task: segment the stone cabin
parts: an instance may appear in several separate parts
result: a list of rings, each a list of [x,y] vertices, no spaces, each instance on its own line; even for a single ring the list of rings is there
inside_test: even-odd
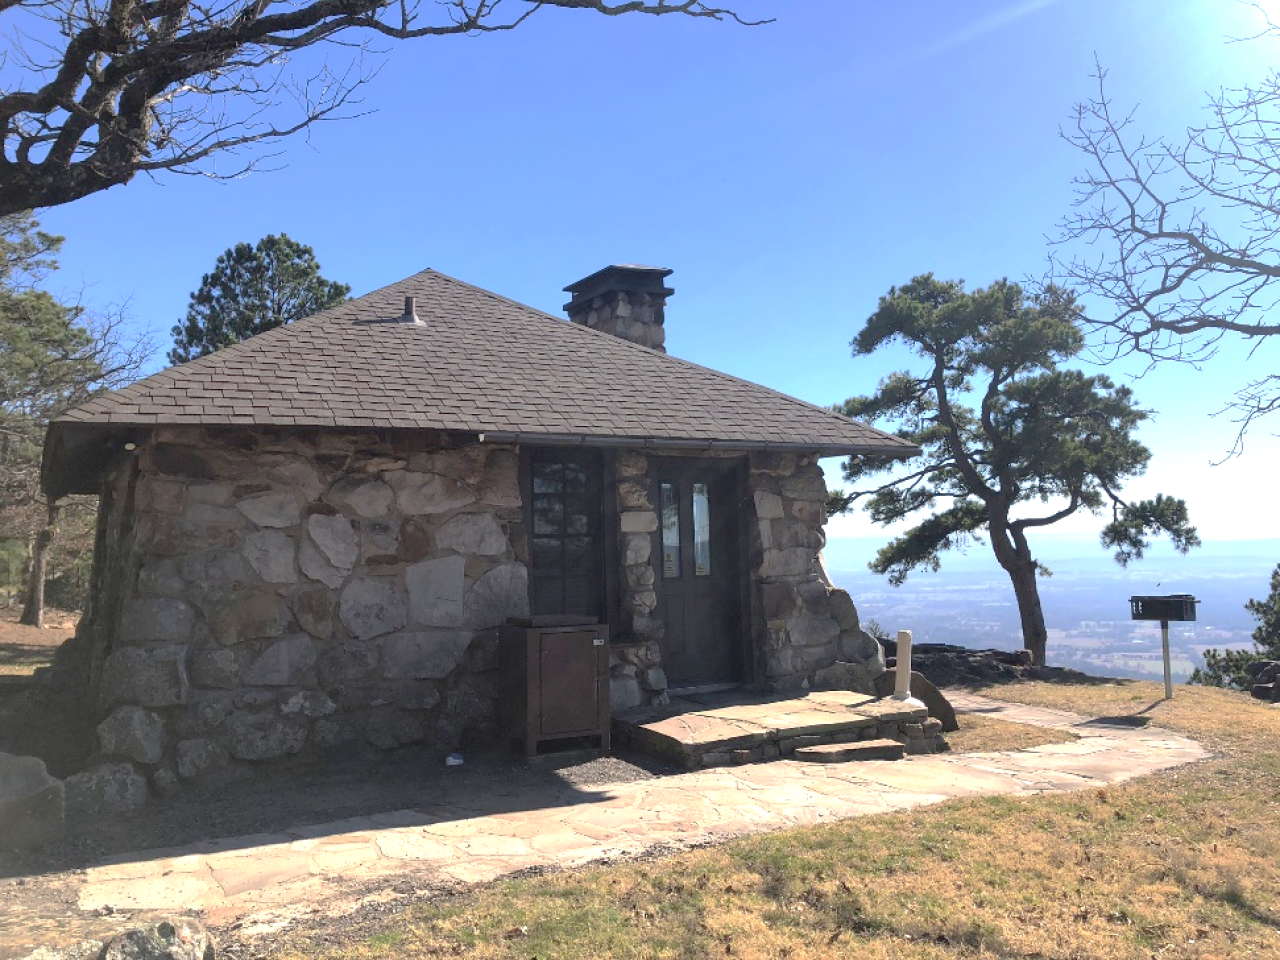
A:
[[[91,594],[79,632],[58,661],[84,689],[98,724],[99,757],[132,764],[158,787],[236,761],[259,761],[355,742],[386,749],[422,741],[447,750],[495,734],[497,627],[510,617],[546,614],[589,615],[609,624],[614,712],[662,700],[669,690],[730,683],[783,692],[826,684],[866,690],[884,667],[880,647],[862,632],[848,594],[832,588],[821,565],[826,491],[818,457],[857,455],[905,457],[917,452],[909,443],[770,389],[665,355],[663,325],[669,270],[613,265],[571,286],[566,321],[430,270],[91,401],[59,418],[50,428],[42,481],[50,497],[92,492],[101,496]]]

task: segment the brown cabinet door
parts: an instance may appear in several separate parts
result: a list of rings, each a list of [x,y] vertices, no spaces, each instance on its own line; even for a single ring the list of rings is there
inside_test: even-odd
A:
[[[671,687],[741,680],[742,670],[741,567],[738,552],[740,523],[737,470],[734,461],[673,458],[656,458],[650,461],[654,500],[660,525],[653,538],[658,612],[663,621],[662,663]]]
[[[597,628],[582,631],[568,632],[542,632],[540,639],[539,664],[541,695],[540,735],[547,738],[597,732],[599,725],[601,687],[597,661]]]

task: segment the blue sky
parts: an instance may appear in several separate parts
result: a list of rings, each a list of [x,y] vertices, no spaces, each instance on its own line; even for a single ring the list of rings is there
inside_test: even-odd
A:
[[[510,34],[389,45],[382,72],[363,90],[363,118],[323,124],[284,145],[275,169],[224,184],[190,176],[143,180],[41,215],[45,228],[68,236],[59,283],[97,303],[127,302],[134,325],[154,331],[161,358],[191,292],[227,246],[282,231],[314,247],[328,277],[350,283],[357,295],[429,266],[557,314],[565,285],[612,261],[673,267],[667,318],[670,352],[825,405],[868,390],[903,357],[849,358],[848,342],[888,288],[926,270],[978,284],[1043,273],[1049,236],[1069,206],[1083,158],[1058,137],[1074,103],[1091,95],[1095,54],[1109,71],[1109,92],[1122,104],[1138,106],[1142,129],[1175,131],[1198,120],[1205,91],[1258,79],[1275,59],[1275,42],[1224,43],[1257,28],[1256,12],[1231,0],[904,0],[894,4],[834,0],[742,0],[737,9],[778,20],[759,29],[678,18],[613,18],[551,10]],[[1246,362],[1242,350],[1228,351],[1205,370],[1162,369],[1135,384],[1139,400],[1160,414],[1140,435],[1156,454],[1150,472],[1130,492],[1183,494],[1206,539],[1280,536],[1271,500],[1280,466],[1277,437],[1256,430],[1244,458],[1213,468],[1233,436],[1229,422],[1209,418],[1248,371],[1275,369],[1274,345]],[[860,516],[834,520],[833,536],[874,536],[876,529]],[[1075,536],[1097,528],[1092,519],[1057,528]]]

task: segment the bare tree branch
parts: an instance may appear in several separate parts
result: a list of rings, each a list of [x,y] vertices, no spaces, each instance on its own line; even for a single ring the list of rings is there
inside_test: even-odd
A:
[[[285,138],[323,120],[347,116],[357,90],[372,77],[370,38],[386,37],[397,40],[504,32],[514,29],[545,8],[591,11],[605,16],[672,15],[756,25],[729,9],[696,0],[444,0],[431,5],[436,19],[425,18],[417,0],[212,0],[0,0],[0,26],[6,26],[11,49],[0,54],[0,216],[70,202],[132,179],[138,173],[172,170],[228,179],[253,169],[258,160],[252,155],[227,172],[208,161]],[[351,48],[350,63],[341,70],[295,62],[290,58],[320,44]],[[296,104],[288,121],[270,119],[290,91]],[[296,66],[310,74],[290,89],[283,79]]]
[[[1096,96],[1075,108],[1074,129],[1062,135],[1089,158],[1089,169],[1077,179],[1076,211],[1060,222],[1059,251],[1053,258],[1055,279],[1101,297],[1112,309],[1084,320],[1100,338],[1098,351],[1105,360],[1136,352],[1154,363],[1168,361],[1200,364],[1215,356],[1227,336],[1263,345],[1280,333],[1280,99],[1280,73],[1273,72],[1258,85],[1220,92],[1207,100],[1208,121],[1175,139],[1150,139],[1134,131],[1134,114],[1118,114],[1106,92],[1106,72],[1098,65]],[[1229,456],[1241,452],[1248,427],[1280,406],[1280,380],[1269,375],[1243,386],[1226,408],[1240,428]],[[1280,30],[1269,22],[1258,36],[1276,36]]]

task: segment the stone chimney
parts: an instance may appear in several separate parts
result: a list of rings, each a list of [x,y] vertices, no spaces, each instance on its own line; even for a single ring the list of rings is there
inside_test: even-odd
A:
[[[665,353],[664,309],[667,298],[675,292],[664,284],[664,279],[674,271],[668,269],[626,264],[609,266],[565,288],[573,297],[564,307],[571,321]]]

